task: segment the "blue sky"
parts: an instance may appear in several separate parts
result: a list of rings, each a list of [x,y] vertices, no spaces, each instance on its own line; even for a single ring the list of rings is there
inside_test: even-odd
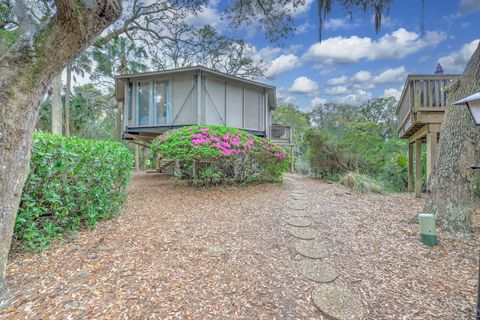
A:
[[[325,102],[341,102],[359,104],[376,97],[389,96],[399,96],[407,74],[414,73],[433,73],[437,63],[441,63],[446,73],[461,73],[466,63],[478,44],[480,25],[480,0],[426,0],[425,9],[425,34],[420,33],[421,0],[394,0],[388,16],[384,17],[382,27],[379,33],[375,32],[372,13],[355,12],[352,20],[343,9],[335,5],[325,24],[322,43],[318,43],[318,19],[315,0],[306,0],[306,4],[295,12],[296,32],[280,43],[269,43],[256,25],[240,30],[231,30],[220,19],[222,3],[217,0],[211,0],[209,6],[196,18],[200,22],[213,24],[226,35],[241,36],[255,47],[255,55],[266,64],[269,78],[263,80],[277,86],[277,95],[286,102],[292,102],[304,110]]]

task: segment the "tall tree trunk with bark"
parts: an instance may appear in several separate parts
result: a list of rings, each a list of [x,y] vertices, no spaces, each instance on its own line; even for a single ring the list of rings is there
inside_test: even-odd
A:
[[[67,65],[66,80],[65,100],[64,125],[64,133],[66,137],[70,136],[70,107],[71,87],[72,71],[72,67],[70,64],[68,67]]]
[[[469,61],[461,78],[448,88],[448,100],[444,123],[443,123],[438,146],[435,163],[435,168],[428,182],[427,191],[430,195],[422,211],[436,214],[438,222],[444,229],[452,231],[461,231],[465,232],[470,229],[472,213],[474,208],[474,200],[472,186],[472,180],[474,173],[470,166],[479,160],[480,150],[480,130],[476,127],[466,106],[451,106],[452,103],[474,93],[480,89],[480,44]]]
[[[118,18],[121,13],[121,0],[98,0],[94,1],[56,0],[56,15],[39,30],[23,33],[20,39],[4,53],[0,57],[1,64],[0,69],[0,292],[5,288],[5,276],[8,254],[10,247],[16,215],[24,183],[27,177],[31,153],[33,129],[36,123],[40,104],[46,90],[54,77],[82,51],[86,49],[102,31]]]
[[[63,119],[63,105],[61,96],[62,86],[62,81],[61,79],[62,73],[60,73],[53,79],[52,86],[52,110],[51,129],[52,133],[58,135],[62,135]]]

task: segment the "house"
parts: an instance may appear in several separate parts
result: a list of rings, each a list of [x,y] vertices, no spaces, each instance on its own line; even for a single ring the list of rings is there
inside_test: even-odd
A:
[[[167,130],[184,126],[201,124],[214,125],[226,125],[241,129],[261,137],[271,138],[273,142],[286,145],[292,145],[292,139],[291,128],[284,126],[273,126],[271,120],[271,113],[276,107],[276,92],[275,87],[258,82],[233,76],[203,67],[191,67],[136,74],[122,75],[116,77],[116,98],[118,103],[123,104],[124,113],[122,121],[123,139],[147,146],[153,138]]]
[[[408,140],[408,191],[412,192],[414,188],[417,197],[421,197],[422,185],[422,144],[426,144],[426,173],[427,181],[433,169],[437,145],[447,103],[448,93],[445,89],[454,81],[458,79],[461,75],[451,74],[442,74],[441,67],[437,66],[436,74],[426,75],[414,74],[408,75],[397,107],[396,112],[398,123],[398,134],[400,138]],[[415,150],[415,182],[414,179],[414,148]]]

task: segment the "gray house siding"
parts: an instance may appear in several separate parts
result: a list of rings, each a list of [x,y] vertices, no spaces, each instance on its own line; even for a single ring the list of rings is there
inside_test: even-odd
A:
[[[196,116],[196,104],[194,92],[195,91],[193,87],[195,84],[192,73],[188,73],[186,74],[178,75],[173,77],[172,86],[172,120],[170,124],[174,123],[176,125],[189,125],[197,123]]]
[[[268,136],[271,110],[276,105],[269,98],[275,96],[275,88],[248,80],[244,80],[203,68],[189,68],[177,70],[156,72],[118,77],[116,81],[117,89],[116,88],[117,101],[124,104],[123,125],[126,133],[131,132],[143,132],[156,133],[174,127],[196,124],[221,125],[226,125]],[[151,99],[145,98],[145,92],[142,99],[138,99],[136,86],[139,82],[141,87],[151,83]],[[158,82],[168,83],[167,91],[163,85],[162,94],[157,87]],[[168,116],[163,116],[166,105]],[[150,104],[149,108],[145,106],[146,100]],[[158,103],[164,99],[168,99],[166,102]],[[135,105],[141,103],[145,104],[143,106]]]

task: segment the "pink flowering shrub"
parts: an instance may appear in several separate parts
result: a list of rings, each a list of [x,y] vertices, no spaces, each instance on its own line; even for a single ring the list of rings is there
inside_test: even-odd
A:
[[[223,126],[191,126],[165,132],[153,141],[151,146],[163,159],[180,160],[181,166],[181,177],[188,180],[197,185],[223,184],[234,183],[245,183],[257,181],[281,181],[284,172],[288,170],[289,158],[283,149],[273,144],[268,140],[231,127]]]

